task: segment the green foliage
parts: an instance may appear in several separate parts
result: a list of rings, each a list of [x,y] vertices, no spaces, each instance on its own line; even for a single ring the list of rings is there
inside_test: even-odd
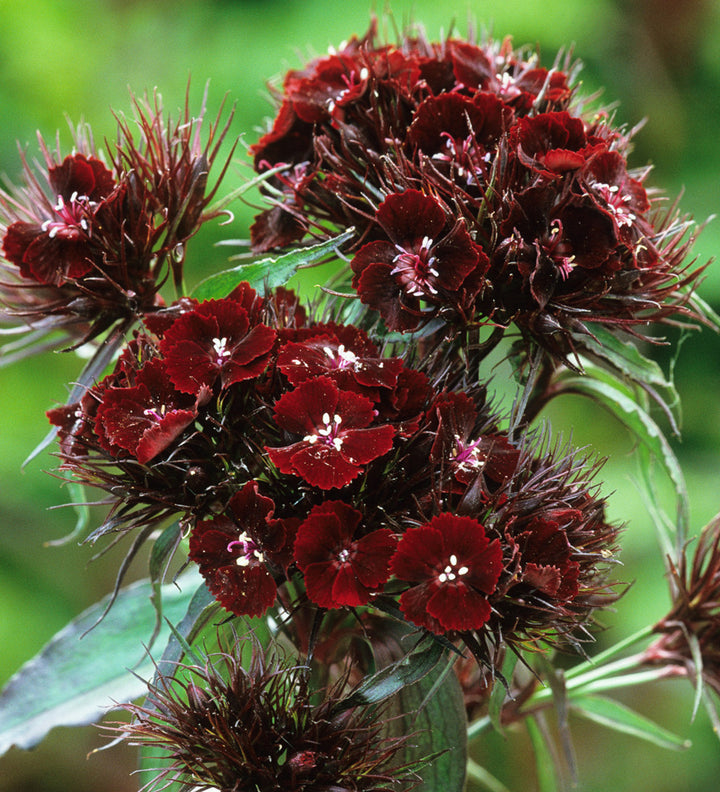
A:
[[[14,745],[23,748],[33,748],[54,726],[89,724],[101,717],[108,705],[132,700],[146,692],[146,680],[153,674],[154,664],[147,652],[153,648],[149,643],[155,629],[155,612],[149,602],[153,590],[149,581],[140,581],[121,590],[111,609],[98,625],[98,618],[107,610],[108,598],[89,608],[60,631],[37,656],[24,665],[9,681],[0,696],[0,755]],[[179,620],[201,579],[194,569],[162,588],[162,612],[171,623]],[[160,627],[155,645],[164,646],[170,634],[169,628]]]

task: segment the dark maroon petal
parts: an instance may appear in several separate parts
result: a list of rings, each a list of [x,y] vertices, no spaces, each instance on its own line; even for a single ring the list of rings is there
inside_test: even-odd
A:
[[[361,466],[350,461],[334,447],[319,443],[313,444],[301,442],[285,448],[266,448],[269,457],[282,473],[298,475],[311,485],[324,490],[344,487],[357,477],[362,470]]]
[[[442,558],[444,550],[442,534],[428,525],[409,529],[404,533],[392,558],[390,566],[392,574],[402,580],[411,581],[423,581],[432,579],[438,560]]]
[[[485,597],[465,584],[438,586],[427,602],[427,610],[430,616],[436,619],[447,630],[467,631],[481,628],[488,619],[491,613],[491,606]]]
[[[54,197],[61,196],[66,201],[70,201],[74,193],[82,197],[86,197],[93,201],[98,201],[108,196],[115,186],[115,182],[111,173],[100,160],[79,153],[65,158],[61,164],[50,168],[48,175],[51,186],[54,191]]]
[[[354,573],[363,585],[370,588],[376,588],[382,586],[387,580],[389,576],[389,563],[397,544],[392,532],[388,529],[377,529],[358,540],[354,543],[351,564]]]
[[[176,438],[197,418],[197,410],[174,410],[167,413],[158,421],[145,430],[137,445],[134,455],[141,464],[147,463],[173,443]]]
[[[402,593],[399,599],[400,608],[408,620],[420,627],[424,627],[436,634],[444,634],[446,629],[439,621],[430,615],[427,609],[428,598],[437,590],[437,583],[431,582],[426,584],[415,586]]]
[[[206,579],[209,590],[225,609],[237,615],[254,617],[261,615],[274,603],[277,592],[277,585],[265,567],[257,565],[244,567],[234,566],[222,567],[209,574]]]
[[[328,412],[331,416],[335,413],[338,399],[339,391],[335,384],[328,377],[319,377],[313,380],[303,383],[293,390],[283,395],[275,404],[275,417],[278,425],[290,432],[303,435],[315,432],[317,428],[323,424],[323,415]]]
[[[392,448],[395,431],[394,427],[387,425],[348,431],[342,435],[342,453],[345,458],[354,464],[366,464],[385,454]]]
[[[410,189],[403,192],[390,194],[380,205],[376,213],[377,220],[391,240],[402,247],[415,245],[419,246],[424,237],[434,238],[439,235],[446,223],[446,217],[442,208],[435,199],[428,196],[417,190]]]
[[[421,319],[420,303],[417,298],[406,295],[391,275],[392,268],[388,265],[379,263],[365,266],[356,282],[356,288],[361,301],[379,312],[389,330],[405,332],[417,329]]]

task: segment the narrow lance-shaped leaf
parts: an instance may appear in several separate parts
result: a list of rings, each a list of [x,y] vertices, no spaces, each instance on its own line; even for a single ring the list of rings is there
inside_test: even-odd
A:
[[[425,649],[413,652],[379,671],[366,679],[347,697],[338,703],[336,713],[355,706],[373,704],[382,701],[425,676],[437,665],[444,652],[444,647],[438,642],[432,640]]]
[[[676,456],[660,428],[642,407],[618,388],[610,384],[587,377],[572,377],[563,382],[563,392],[574,392],[591,397],[620,420],[633,434],[641,442],[645,445],[661,464],[675,487],[678,503],[678,527],[681,532],[686,533],[688,516],[687,489],[684,477]]]
[[[216,299],[225,297],[241,282],[246,281],[260,293],[264,293],[266,288],[271,290],[279,286],[285,285],[296,273],[298,269],[315,264],[336,253],[338,248],[354,235],[354,228],[350,228],[343,233],[331,239],[312,246],[296,249],[275,258],[267,258],[235,267],[221,272],[207,278],[197,285],[192,294],[198,300]]]
[[[108,598],[90,607],[53,637],[37,656],[24,665],[9,681],[0,694],[0,755],[14,745],[28,749],[38,744],[52,727],[89,724],[100,718],[113,703],[131,701],[147,692],[146,679],[152,676],[155,666],[143,647],[147,644],[155,629],[156,613],[150,601],[152,590],[150,581],[144,580],[121,589],[112,608],[101,623],[88,632],[105,610]],[[162,588],[163,616],[175,624],[181,619],[193,594],[202,581],[194,568]],[[171,633],[164,622],[157,637],[158,645],[163,646]]]
[[[631,735],[650,742],[660,747],[675,750],[682,750],[690,747],[690,742],[660,726],[649,719],[615,700],[600,696],[574,696],[570,703],[573,711],[585,718],[619,732]]]

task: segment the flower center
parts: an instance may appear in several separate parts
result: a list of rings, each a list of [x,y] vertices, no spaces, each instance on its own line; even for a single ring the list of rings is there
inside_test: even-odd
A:
[[[399,276],[399,281],[410,295],[420,297],[428,293],[435,295],[439,292],[431,283],[431,278],[439,278],[439,272],[435,267],[436,257],[430,254],[434,241],[425,235],[418,251],[409,251],[398,245],[394,246],[400,252],[392,259],[394,267],[390,274]]]
[[[456,554],[451,554],[447,563],[442,572],[438,575],[437,579],[439,583],[453,582],[462,577],[468,574],[469,570],[468,566],[462,565],[460,567]]]
[[[165,417],[167,413],[169,408],[164,404],[157,407],[151,407],[144,410],[143,413],[146,416],[155,420],[159,422]]]
[[[226,358],[231,357],[231,352],[227,347],[228,340],[226,336],[221,338],[213,338],[212,342],[215,355],[215,361],[216,365],[221,366]]]
[[[618,185],[611,185],[604,183],[592,181],[591,185],[601,196],[607,202],[609,210],[612,212],[619,226],[631,226],[637,218],[635,214],[629,209],[628,205],[631,199],[629,195],[622,194]]]
[[[325,346],[323,350],[330,360],[331,365],[336,369],[340,369],[355,368],[357,364],[357,356],[350,350],[346,350],[343,344],[340,344],[335,353],[330,346]]]
[[[58,194],[58,200],[54,209],[59,219],[45,221],[40,228],[51,238],[57,237],[63,239],[76,240],[88,234],[88,224],[85,216],[90,202],[86,196],[78,196],[77,192],[73,192],[69,203],[65,203],[62,196]]]
[[[239,536],[237,540],[231,541],[227,546],[227,551],[231,553],[238,553],[234,563],[241,567],[247,567],[255,560],[260,563],[264,563],[264,554],[257,545],[244,530]]]
[[[304,441],[313,444],[319,441],[327,445],[332,446],[339,451],[343,442],[343,438],[339,436],[340,426],[342,420],[341,416],[336,414],[331,417],[327,412],[322,415],[323,426],[317,429],[316,434],[306,435],[303,439]]]
[[[459,435],[455,435],[455,450],[452,456],[453,460],[459,468],[465,471],[476,471],[482,469],[487,460],[487,455],[481,450],[480,446],[482,439],[465,444],[461,439]]]

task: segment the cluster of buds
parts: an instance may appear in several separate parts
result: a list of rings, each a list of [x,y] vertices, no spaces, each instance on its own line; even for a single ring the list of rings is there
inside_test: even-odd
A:
[[[307,668],[264,655],[256,648],[247,669],[237,660],[237,646],[232,653],[213,656],[202,666],[186,667],[187,681],[172,686],[166,682],[150,688],[152,706],[127,706],[135,718],[131,724],[119,724],[114,731],[135,745],[162,749],[171,760],[144,789],[162,790],[175,781],[195,790],[262,790],[266,792],[309,792],[313,790],[353,790],[357,792],[388,792],[414,789],[420,779],[402,760],[402,751],[408,737],[392,737],[382,730],[385,724],[368,709],[347,709],[342,706],[342,683],[329,689],[319,703],[307,682]]]
[[[353,38],[340,50],[286,74],[279,97],[280,108],[271,129],[252,148],[258,172],[286,165],[265,187],[273,206],[259,214],[251,231],[257,251],[286,246],[307,237],[322,238],[332,229],[355,227],[351,285],[362,302],[378,312],[389,329],[410,332],[436,316],[453,326],[516,324],[525,338],[564,360],[596,322],[621,331],[686,310],[686,288],[698,275],[684,270],[686,223],[670,213],[661,218],[643,183],[648,172],[628,170],[629,134],[613,125],[607,112],[586,113],[572,86],[572,67],[567,61],[548,70],[539,66],[536,55],[513,50],[508,42],[482,44],[454,39],[432,44],[419,34],[405,35],[397,45],[379,45],[374,25],[362,39]]]
[[[276,601],[278,586],[291,579],[303,587],[308,599],[322,610],[396,602],[409,621],[438,635],[462,635],[488,665],[501,641],[530,645],[560,634],[567,637],[585,624],[592,609],[612,598],[605,579],[617,532],[604,518],[604,505],[591,483],[593,467],[575,453],[548,450],[526,436],[514,441],[491,411],[480,388],[464,382],[449,387],[379,349],[364,331],[352,325],[308,321],[292,293],[282,289],[264,299],[243,283],[226,298],[201,302],[186,300],[152,315],[121,355],[113,371],[73,403],[48,413],[59,431],[62,466],[80,480],[106,489],[115,502],[106,524],[93,535],[137,527],[144,530],[171,515],[179,516],[189,531],[189,552],[218,602],[235,615],[261,615]]]

